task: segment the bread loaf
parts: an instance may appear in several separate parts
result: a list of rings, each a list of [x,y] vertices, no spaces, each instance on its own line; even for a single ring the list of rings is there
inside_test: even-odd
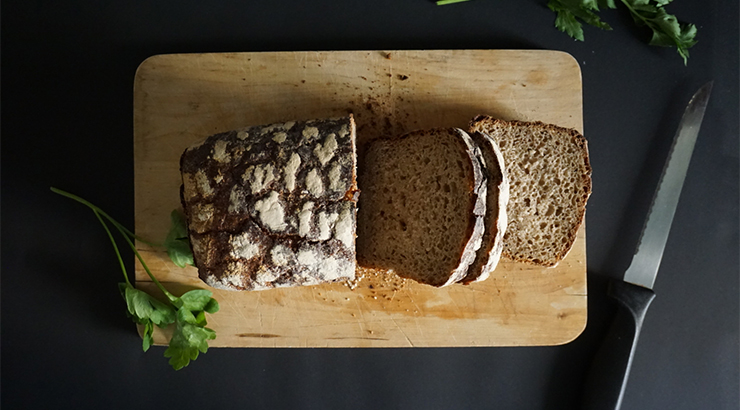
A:
[[[437,287],[449,285],[464,278],[482,242],[487,184],[482,171],[482,155],[468,134],[459,129],[452,128],[411,132],[396,139],[384,139],[373,141],[366,151],[359,183],[363,192],[359,205],[357,253],[360,266],[394,270],[399,276]]]
[[[510,197],[507,208],[508,224],[504,239],[503,255],[511,260],[544,266],[554,266],[567,255],[575,241],[577,232],[584,220],[586,203],[591,193],[591,172],[586,139],[575,130],[537,122],[504,121],[485,116],[478,116],[471,121],[470,132],[482,132],[491,136],[498,144],[503,154],[506,172],[510,181]]]
[[[353,117],[285,123],[250,127],[214,135],[182,153],[180,165],[182,178],[181,199],[187,219],[194,259],[201,279],[214,288],[237,290],[258,290],[276,287],[319,284],[354,277],[356,263],[355,246],[357,188],[356,182],[355,125]]]
[[[504,168],[504,161],[503,156],[495,140],[486,134],[475,132],[469,134],[482,152],[484,163],[483,171],[487,180],[486,209],[484,220],[484,226],[485,230],[482,239],[482,245],[478,250],[475,260],[468,270],[467,274],[460,282],[464,284],[485,280],[496,267],[500,259],[503,248],[503,240],[507,225],[507,215],[506,210],[509,197],[509,181]]]

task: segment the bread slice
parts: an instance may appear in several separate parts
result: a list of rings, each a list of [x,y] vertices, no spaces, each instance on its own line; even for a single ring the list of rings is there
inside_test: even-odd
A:
[[[391,269],[400,276],[433,286],[440,287],[455,283],[464,277],[480,246],[484,230],[483,219],[485,213],[486,181],[482,172],[481,155],[469,135],[459,128],[414,131],[395,139],[374,140],[366,150],[359,182],[361,192],[358,214],[357,256],[361,267]]]
[[[510,182],[510,199],[507,206],[508,224],[504,240],[503,256],[513,260],[543,266],[554,266],[567,255],[575,241],[577,232],[584,220],[586,203],[592,191],[591,170],[586,139],[575,130],[537,122],[504,121],[485,116],[478,116],[471,121],[470,132],[483,132],[495,139],[503,154],[506,169]]]
[[[189,236],[200,278],[214,288],[234,290],[259,290],[277,287],[310,285],[354,278],[356,264],[355,245],[357,188],[356,171],[355,123],[351,116],[340,118],[292,122],[250,127],[213,135],[201,143],[187,149],[181,156],[182,189],[181,198],[188,224]]]
[[[496,267],[500,259],[503,248],[503,240],[507,225],[507,216],[506,209],[509,198],[509,181],[504,166],[503,156],[495,140],[486,134],[474,132],[470,134],[473,140],[481,150],[485,164],[483,171],[487,179],[486,210],[484,220],[485,230],[482,239],[482,244],[478,251],[474,262],[470,267],[467,274],[460,282],[464,284],[485,280]]]

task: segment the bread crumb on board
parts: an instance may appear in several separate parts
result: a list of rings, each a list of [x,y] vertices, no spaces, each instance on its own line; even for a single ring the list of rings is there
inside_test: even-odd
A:
[[[350,290],[358,290],[367,291],[377,298],[389,299],[392,298],[393,293],[405,290],[408,280],[397,275],[393,271],[389,270],[366,268],[357,265],[354,279],[347,280],[343,282]]]

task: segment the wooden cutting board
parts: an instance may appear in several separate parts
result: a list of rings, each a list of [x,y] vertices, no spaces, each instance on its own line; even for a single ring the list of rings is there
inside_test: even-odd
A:
[[[289,120],[331,117],[354,113],[357,122],[359,147],[380,135],[395,135],[417,128],[465,126],[478,113],[506,119],[537,120],[582,130],[582,92],[580,66],[571,56],[563,52],[531,50],[425,50],[399,51],[286,52],[160,55],[145,60],[136,72],[134,90],[135,221],[137,235],[159,241],[166,236],[170,212],[179,206],[179,157],[186,147],[212,134],[241,127]],[[210,346],[249,347],[390,347],[555,345],[570,342],[584,330],[587,316],[585,228],[581,228],[573,250],[557,267],[544,269],[503,261],[488,280],[468,286],[456,285],[438,289],[399,279],[387,273],[357,269],[362,279],[352,287],[345,283],[254,292],[213,291],[222,309],[207,319],[218,335]],[[178,269],[163,251],[137,245],[154,274],[175,294],[197,287],[210,288],[198,279],[196,268]],[[158,293],[137,261],[136,278],[138,287],[154,294]],[[166,344],[171,330],[156,330],[155,343]]]

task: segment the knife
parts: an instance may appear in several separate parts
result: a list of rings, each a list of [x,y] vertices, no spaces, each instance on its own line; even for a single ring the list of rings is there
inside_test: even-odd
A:
[[[612,280],[609,285],[608,294],[618,302],[618,310],[605,339],[596,355],[587,378],[583,406],[585,410],[607,409],[616,410],[621,406],[638,339],[646,312],[655,295],[652,289],[656,278],[684,181],[712,88],[712,81],[700,88],[688,103],[678,128],[646,221],[633,259],[622,280]]]

